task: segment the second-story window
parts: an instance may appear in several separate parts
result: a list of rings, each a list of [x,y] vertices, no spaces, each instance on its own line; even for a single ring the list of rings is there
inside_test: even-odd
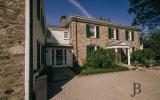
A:
[[[108,29],[108,37],[109,39],[113,39],[114,37],[114,29],[110,27]]]
[[[86,24],[86,36],[88,37],[99,38],[99,26],[92,25]]]
[[[64,32],[64,39],[68,39],[69,38],[68,33],[69,32]]]

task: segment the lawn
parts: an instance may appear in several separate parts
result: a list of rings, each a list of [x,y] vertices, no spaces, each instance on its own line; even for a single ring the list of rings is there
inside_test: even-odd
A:
[[[129,70],[129,69],[123,66],[115,65],[112,67],[105,68],[101,68],[87,67],[82,67],[80,71],[80,75],[94,74],[99,73],[113,72],[124,71]]]

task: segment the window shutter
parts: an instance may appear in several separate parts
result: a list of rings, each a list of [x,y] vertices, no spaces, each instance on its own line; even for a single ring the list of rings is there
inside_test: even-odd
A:
[[[99,26],[96,26],[96,38],[99,38]]]
[[[131,35],[132,37],[132,41],[134,41],[134,32],[132,30]]]
[[[128,30],[125,30],[125,37],[127,41],[128,39]]]
[[[108,28],[108,38],[111,39],[112,37],[112,29],[110,28]]]
[[[90,29],[88,28],[90,28],[88,24],[86,24],[86,36],[89,37],[91,36]]]
[[[54,65],[54,58],[55,60],[54,55],[54,49],[52,49],[52,65]]]
[[[86,55],[88,56],[90,52],[90,46],[86,46],[86,52],[87,50]]]
[[[119,31],[120,30],[116,29],[116,40],[119,40]]]

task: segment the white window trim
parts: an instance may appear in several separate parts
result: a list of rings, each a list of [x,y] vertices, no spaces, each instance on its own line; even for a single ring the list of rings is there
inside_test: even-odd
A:
[[[90,38],[97,38],[97,34],[96,27],[98,26],[94,25],[94,36],[90,36]]]
[[[64,30],[64,35],[63,36],[64,40],[69,39],[69,32],[65,31]],[[67,37],[65,39],[65,35],[67,32]]]
[[[114,28],[114,39],[116,39],[116,28]]]
[[[95,25],[94,28],[94,38],[98,38],[95,36],[97,36],[96,27]]]
[[[132,40],[132,34],[130,30],[129,33],[129,40]]]
[[[67,49],[58,49],[58,48],[57,49],[51,49],[51,51],[54,50],[54,65],[52,65],[52,60],[51,60],[51,64],[50,65],[55,67],[63,67],[67,65],[67,59],[66,59],[66,64],[65,64],[65,59],[64,58],[65,58],[65,55],[64,54],[65,54],[65,50],[66,50],[66,57],[67,57]],[[62,65],[58,65],[56,64],[57,58],[56,58],[56,50],[62,50],[62,56],[63,56],[63,64]],[[51,59],[52,59],[52,58]]]

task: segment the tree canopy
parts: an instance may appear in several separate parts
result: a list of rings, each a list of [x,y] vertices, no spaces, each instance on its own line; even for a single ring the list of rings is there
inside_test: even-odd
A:
[[[133,13],[136,15],[133,21],[133,25],[148,26],[150,28],[156,27],[160,25],[160,0],[129,0],[130,2],[130,9],[129,7],[128,11],[130,14]]]

